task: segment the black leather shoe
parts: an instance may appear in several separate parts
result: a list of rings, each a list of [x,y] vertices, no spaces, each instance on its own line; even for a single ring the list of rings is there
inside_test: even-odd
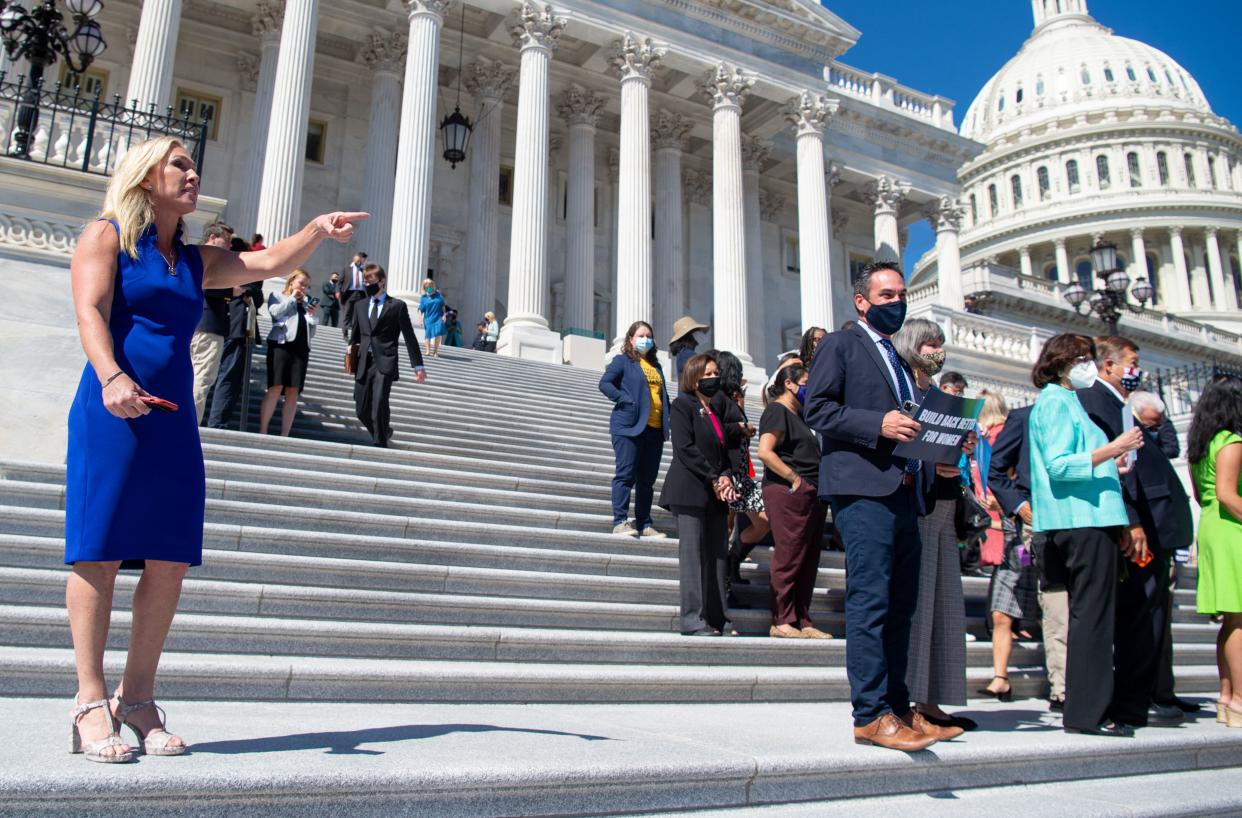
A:
[[[1147,725],[1157,727],[1176,727],[1182,725],[1186,719],[1185,712],[1176,706],[1153,703],[1147,712]]]
[[[1106,721],[1101,723],[1095,729],[1081,729],[1069,727],[1064,728],[1065,732],[1071,734],[1079,734],[1129,738],[1134,736],[1134,730],[1130,726],[1114,721]]]
[[[1050,712],[1063,712],[1064,708],[1064,699],[1048,698]]]
[[[1179,697],[1175,696],[1171,700],[1155,703],[1162,706],[1169,707],[1174,707],[1187,714],[1199,712],[1202,708],[1201,704],[1188,701]]]

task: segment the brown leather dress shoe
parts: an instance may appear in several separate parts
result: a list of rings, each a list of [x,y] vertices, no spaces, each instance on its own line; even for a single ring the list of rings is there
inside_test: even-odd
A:
[[[950,740],[959,736],[965,732],[961,726],[940,726],[933,724],[917,711],[912,709],[902,716],[898,717],[903,724],[915,732],[938,741]]]
[[[922,750],[935,743],[936,739],[924,734],[917,732],[904,724],[893,713],[888,713],[866,725],[854,728],[855,744],[872,745],[908,752]]]

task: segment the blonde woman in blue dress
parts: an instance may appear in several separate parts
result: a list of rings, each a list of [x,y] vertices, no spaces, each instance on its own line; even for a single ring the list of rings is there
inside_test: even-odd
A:
[[[238,253],[215,247],[184,244],[182,218],[196,211],[200,180],[194,160],[177,139],[159,136],[130,148],[110,179],[101,218],[84,228],[71,262],[72,291],[81,342],[88,361],[69,413],[65,521],[65,563],[71,566],[66,599],[79,685],[72,712],[72,751],[97,762],[126,762],[140,754],[181,755],[187,743],[166,729],[166,721],[154,698],[156,672],[187,568],[201,563],[205,496],[204,467],[193,400],[193,374],[188,345],[201,314],[204,288],[227,288],[287,273],[305,261],[326,237],[347,242],[363,213],[322,214],[294,235],[262,251]],[[103,663],[111,616],[115,579],[121,567],[143,569],[133,599],[129,649],[120,683],[109,701]],[[121,723],[132,729],[137,741],[128,744],[117,734]],[[156,398],[177,406],[154,411]]]
[[[418,309],[423,316],[425,336],[427,347],[427,354],[434,357],[438,357],[438,351],[447,330],[445,321],[446,305],[443,294],[437,289],[433,280],[429,278],[423,281],[423,292]]]

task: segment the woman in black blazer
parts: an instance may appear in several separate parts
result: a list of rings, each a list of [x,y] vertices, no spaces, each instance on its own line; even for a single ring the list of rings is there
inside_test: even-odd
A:
[[[659,504],[675,515],[678,524],[681,608],[680,628],[684,635],[718,636],[722,633],[737,635],[726,615],[726,584],[728,569],[727,544],[727,503],[737,499],[721,420],[711,409],[710,398],[719,388],[718,366],[713,357],[705,354],[692,357],[683,370],[680,383],[680,394],[671,404],[669,416],[674,456],[664,482]]]

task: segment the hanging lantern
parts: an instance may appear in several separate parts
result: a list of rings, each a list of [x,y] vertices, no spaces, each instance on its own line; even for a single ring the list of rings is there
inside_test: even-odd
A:
[[[454,112],[445,118],[440,125],[444,147],[443,157],[450,163],[451,168],[455,169],[456,164],[465,161],[467,145],[472,131],[472,126],[468,119],[462,114],[459,108],[455,106]]]

